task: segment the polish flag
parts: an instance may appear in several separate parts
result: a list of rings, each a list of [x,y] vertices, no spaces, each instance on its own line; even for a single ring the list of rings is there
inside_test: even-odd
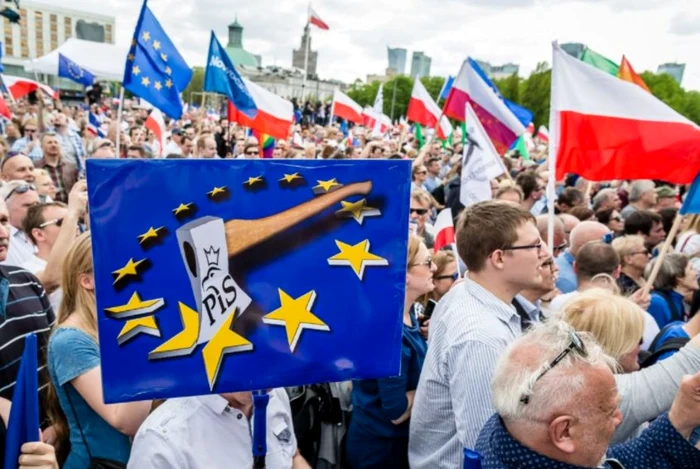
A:
[[[434,225],[435,232],[434,243],[434,252],[438,252],[442,247],[452,244],[456,242],[455,234],[455,230],[453,222],[452,212],[450,208],[446,208],[439,212],[438,216]]]
[[[504,155],[511,145],[525,130],[524,126],[496,93],[479,75],[472,65],[472,59],[466,59],[463,64],[444,105],[444,115],[464,123],[466,103],[470,103],[499,154]]]
[[[309,23],[314,25],[321,29],[325,30],[329,30],[329,27],[311,7],[309,7],[309,20],[308,18]]]
[[[530,122],[527,127],[526,129],[526,133],[527,133],[531,136],[534,134],[535,130],[534,123],[532,122]]]
[[[442,115],[441,124],[438,129],[438,138],[444,140],[449,137],[453,129],[447,117],[443,116],[439,107],[429,94],[420,80],[416,78],[411,97],[409,101],[407,112],[407,119],[417,123],[427,128],[436,128],[438,120]]]
[[[550,145],[550,156],[555,155],[557,180],[567,173],[575,173],[588,180],[601,181],[620,179],[659,179],[678,184],[691,183],[700,171],[700,131],[699,127],[635,84],[621,80],[568,55],[555,42],[553,54],[551,116],[552,141]]]
[[[166,127],[161,111],[157,108],[153,108],[144,124],[145,127],[153,133],[160,147],[159,152],[159,156],[162,156],[164,150],[166,145],[165,141]]]
[[[356,124],[363,124],[364,119],[363,116],[363,108],[348,96],[337,89],[336,89],[333,96],[333,100],[331,108],[331,115],[340,117]]]
[[[3,75],[3,80],[10,93],[11,93],[14,99],[20,99],[32,92],[40,89],[49,97],[53,99],[58,99],[59,96],[57,91],[48,86],[27,78],[5,75]]]
[[[294,112],[292,103],[263,88],[246,78],[241,78],[254,100],[258,111],[253,120],[237,110],[233,104],[229,100],[228,107],[228,120],[236,122],[241,125],[268,135],[275,139],[284,139],[288,138],[290,128],[294,120]]]
[[[536,136],[542,143],[547,144],[549,143],[549,132],[546,126],[542,125],[539,128]]]

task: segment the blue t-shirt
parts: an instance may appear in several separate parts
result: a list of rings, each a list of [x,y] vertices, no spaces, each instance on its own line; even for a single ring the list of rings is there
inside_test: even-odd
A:
[[[668,324],[672,321],[682,319],[685,315],[685,303],[682,295],[674,291],[666,291],[665,293],[669,298],[675,307],[675,314],[681,317],[675,317],[669,303],[663,295],[656,291],[652,291],[650,297],[650,303],[647,311],[654,317],[660,329],[664,328]]]
[[[559,269],[559,275],[555,286],[563,293],[570,293],[576,290],[578,285],[577,278],[573,266],[575,259],[571,252],[567,249],[554,260]]]
[[[353,402],[353,414],[351,424],[353,431],[380,437],[395,438],[408,438],[409,420],[395,426],[391,421],[397,419],[406,411],[407,403],[406,392],[417,388],[420,375],[427,351],[427,343],[420,333],[419,327],[412,310],[411,315],[411,326],[403,324],[401,374],[396,377],[376,379],[358,380],[354,381],[352,394]]]
[[[679,338],[690,339],[690,338],[683,328],[684,322],[680,321],[676,321],[671,323],[660,332],[654,348],[657,350],[661,348],[666,342],[673,338]],[[659,356],[655,361],[658,362],[668,358],[677,352],[678,351],[668,351]]]
[[[63,469],[83,469],[88,467],[89,460],[88,451],[79,432],[81,428],[92,456],[127,463],[129,458],[131,445],[129,437],[116,430],[95,412],[69,382],[100,365],[99,345],[86,333],[78,329],[58,327],[53,333],[48,343],[48,367],[51,380],[56,389],[61,407],[68,421],[70,436],[71,449]],[[69,393],[78,421],[72,410],[65,392]]]

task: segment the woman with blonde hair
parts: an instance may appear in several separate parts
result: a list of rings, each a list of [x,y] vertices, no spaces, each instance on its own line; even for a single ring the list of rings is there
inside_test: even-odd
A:
[[[54,330],[49,341],[47,362],[51,381],[48,408],[57,434],[60,458],[68,457],[62,467],[66,469],[90,468],[90,461],[97,457],[125,465],[129,458],[131,444],[129,437],[134,435],[150,411],[151,401],[116,404],[105,404],[103,398],[100,359],[97,331],[97,314],[95,298],[93,264],[90,233],[85,233],[78,237],[64,260],[62,282],[63,295]],[[70,452],[66,454],[66,442],[70,438]]]
[[[685,221],[683,232],[678,235],[675,250],[677,252],[685,254],[690,258],[693,266],[697,272],[700,272],[700,243],[700,214],[695,214],[689,216]]]
[[[449,291],[452,286],[459,278],[458,265],[454,252],[442,250],[435,254],[433,261],[436,267],[433,278],[435,289],[429,294],[430,298],[437,302]]]

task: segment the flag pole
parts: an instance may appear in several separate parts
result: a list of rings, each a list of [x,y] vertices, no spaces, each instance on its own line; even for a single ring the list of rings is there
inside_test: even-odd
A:
[[[391,116],[392,122],[393,124],[394,116],[395,104],[396,96],[397,78],[395,75],[393,82],[392,105],[391,103]]]
[[[117,123],[116,143],[116,148],[117,158],[121,157],[120,148],[121,126],[122,113],[123,111],[124,89],[123,83],[120,89],[118,107],[116,123]]]
[[[307,9],[307,23],[305,28],[306,42],[305,46],[304,67],[304,73],[302,85],[302,103],[305,102],[305,96],[306,88],[308,73],[309,51],[310,47],[310,30],[311,30],[309,21],[310,13],[310,2]]]
[[[680,228],[684,215],[677,213],[672,226],[661,249],[650,274],[643,288],[642,296],[645,296],[649,294],[660,270],[662,264],[670,247]]]

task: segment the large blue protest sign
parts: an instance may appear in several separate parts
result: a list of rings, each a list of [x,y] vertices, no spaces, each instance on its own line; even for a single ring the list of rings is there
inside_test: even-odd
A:
[[[257,107],[253,97],[250,93],[241,77],[234,67],[225,50],[220,43],[212,30],[211,34],[209,51],[203,89],[204,91],[220,93],[228,97],[228,98],[238,110],[251,119],[255,117],[257,113]]]
[[[193,395],[395,375],[399,374],[405,286],[410,180],[410,161],[234,160],[207,161],[199,160],[89,160],[87,164],[104,396],[106,402]]]

